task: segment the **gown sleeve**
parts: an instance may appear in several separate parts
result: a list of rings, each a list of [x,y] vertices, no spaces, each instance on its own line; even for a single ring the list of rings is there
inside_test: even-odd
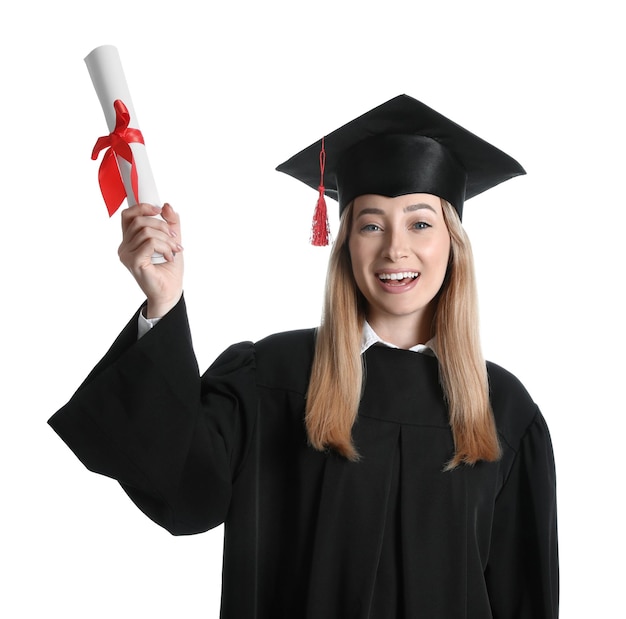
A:
[[[254,347],[250,342],[233,345],[219,357],[201,378],[191,342],[184,299],[149,332],[137,342],[137,315],[132,319],[108,352],[69,401],[48,422],[88,469],[118,480],[129,496],[143,512],[174,535],[198,533],[224,522],[229,507],[232,483],[243,464],[254,431],[256,400]]]
[[[555,470],[552,446],[547,426],[542,414],[538,411],[523,436],[504,485],[496,499],[490,553],[485,573],[494,619],[554,619],[558,618],[559,586],[556,510],[556,491]]]

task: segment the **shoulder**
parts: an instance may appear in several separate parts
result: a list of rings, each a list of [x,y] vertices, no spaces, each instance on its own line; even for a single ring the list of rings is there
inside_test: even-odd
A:
[[[531,425],[541,418],[538,407],[520,380],[510,372],[497,364],[491,362],[487,362],[489,381],[490,398],[499,434],[510,447],[516,451],[519,444]]]
[[[294,391],[306,394],[315,346],[315,328],[274,334],[255,343],[248,341],[240,342],[232,345],[223,352],[219,356],[208,369],[205,376],[214,379],[221,378],[231,375],[246,373],[259,386]]]
[[[501,402],[502,401],[517,400],[532,401],[531,397],[522,383],[516,376],[506,369],[492,362],[487,361],[487,368],[489,379],[490,393],[493,401]]]
[[[310,350],[314,350],[316,329],[315,328],[287,331],[270,335],[256,342],[255,347],[258,354],[282,354],[289,353],[294,351],[294,347],[298,350],[306,349]]]
[[[255,349],[257,372],[257,383],[261,386],[284,389],[301,393],[307,393],[309,378],[315,347],[316,328],[283,332],[271,335],[255,343]]]

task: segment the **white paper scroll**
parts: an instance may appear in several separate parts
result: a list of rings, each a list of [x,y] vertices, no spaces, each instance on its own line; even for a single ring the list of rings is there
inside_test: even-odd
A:
[[[126,80],[117,48],[110,45],[104,45],[94,49],[84,59],[92,81],[103,110],[109,131],[112,132],[115,128],[116,119],[113,104],[115,100],[120,99],[126,106],[130,114],[129,127],[139,129],[139,125]],[[162,205],[158,194],[146,151],[145,144],[134,142],[129,145],[132,151],[138,176],[138,196],[139,202],[152,204],[158,206]],[[118,165],[122,176],[129,206],[136,203],[131,181],[131,164],[122,158],[117,156]],[[162,255],[155,253],[152,257],[152,263],[161,263],[165,261]]]

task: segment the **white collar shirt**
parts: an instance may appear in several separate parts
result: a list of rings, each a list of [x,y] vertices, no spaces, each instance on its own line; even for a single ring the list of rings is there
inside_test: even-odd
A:
[[[361,346],[361,355],[369,348],[374,345],[382,345],[391,348],[399,349],[399,347],[380,338],[375,332],[369,323],[365,320],[363,328]],[[411,351],[436,356],[435,338],[431,338],[426,344],[417,344],[408,349]]]

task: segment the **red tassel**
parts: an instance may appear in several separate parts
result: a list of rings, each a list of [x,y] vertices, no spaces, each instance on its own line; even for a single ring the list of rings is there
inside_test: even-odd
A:
[[[330,231],[327,213],[327,209],[324,194],[324,188],[322,184],[319,188],[320,193],[314,213],[311,238],[311,244],[315,246],[326,246],[329,244],[330,236]]]
[[[327,209],[325,198],[324,176],[324,172],[326,156],[324,145],[324,138],[322,138],[320,157],[320,184],[318,188],[319,194],[318,199],[314,213],[311,238],[311,244],[314,246],[327,246],[330,241],[330,228],[328,220]]]

